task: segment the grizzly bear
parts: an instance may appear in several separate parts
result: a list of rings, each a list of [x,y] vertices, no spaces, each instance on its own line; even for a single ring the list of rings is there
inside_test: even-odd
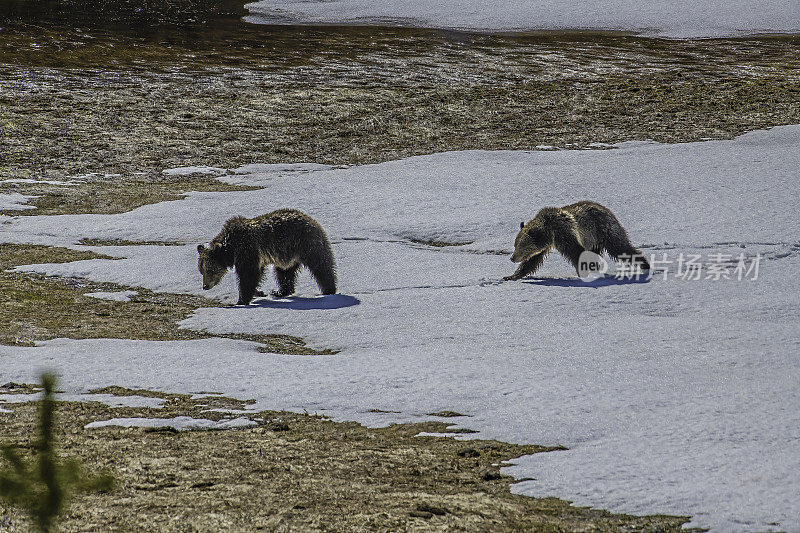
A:
[[[520,264],[515,273],[503,280],[517,280],[535,272],[541,265],[549,252],[554,248],[572,263],[579,275],[579,258],[582,252],[589,250],[599,255],[605,250],[613,260],[621,258],[639,265],[642,269],[649,270],[650,266],[640,250],[632,245],[625,230],[616,217],[609,209],[597,203],[589,201],[581,201],[560,208],[548,207],[541,209],[533,219],[526,224],[522,222],[515,243],[515,249],[510,260]]]
[[[276,297],[285,297],[294,293],[297,274],[301,266],[306,266],[314,277],[322,293],[327,295],[336,293],[336,282],[335,263],[330,243],[322,227],[311,217],[297,210],[282,209],[251,219],[239,216],[226,220],[221,232],[212,240],[208,247],[201,244],[197,248],[199,254],[198,267],[203,277],[203,289],[207,290],[217,285],[231,266],[235,268],[239,285],[239,305],[248,305],[257,292],[267,265],[272,264],[279,289],[271,293]]]

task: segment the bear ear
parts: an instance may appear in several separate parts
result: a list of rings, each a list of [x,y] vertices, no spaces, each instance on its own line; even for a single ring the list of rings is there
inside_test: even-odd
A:
[[[197,251],[199,252],[203,252],[205,250],[205,246],[203,244],[199,244],[197,247]]]
[[[520,229],[523,229],[525,225],[525,223],[523,220],[520,224]]]

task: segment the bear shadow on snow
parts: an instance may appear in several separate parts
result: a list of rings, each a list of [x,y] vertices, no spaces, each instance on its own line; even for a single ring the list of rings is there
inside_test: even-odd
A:
[[[312,310],[337,309],[360,305],[360,300],[352,296],[341,294],[334,294],[315,297],[291,296],[275,300],[266,298],[253,301],[249,306],[254,307],[300,310]]]
[[[522,283],[538,286],[575,287],[597,288],[610,286],[649,283],[652,278],[644,273],[639,275],[635,275],[629,278],[619,278],[612,276],[603,276],[591,281],[584,281],[580,278],[555,278],[535,277],[524,279]]]

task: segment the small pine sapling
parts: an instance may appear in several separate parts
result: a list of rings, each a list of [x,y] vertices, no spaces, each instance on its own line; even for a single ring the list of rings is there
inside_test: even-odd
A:
[[[46,533],[53,531],[58,516],[66,507],[70,497],[75,493],[86,492],[100,492],[110,490],[114,484],[114,477],[106,473],[96,475],[85,473],[79,460],[70,458],[60,461],[55,450],[54,428],[55,424],[55,407],[54,392],[56,380],[52,374],[44,374],[42,378],[43,392],[44,396],[39,405],[39,437],[33,446],[35,456],[27,462],[12,444],[3,444],[0,448],[3,457],[8,465],[0,471],[0,498],[24,510],[29,516],[37,530]]]

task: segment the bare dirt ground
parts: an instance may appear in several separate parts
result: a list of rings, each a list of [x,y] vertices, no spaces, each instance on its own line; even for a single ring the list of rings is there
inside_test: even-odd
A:
[[[749,130],[800,122],[800,37],[696,41],[675,41],[595,34],[496,36],[420,30],[247,27],[213,6],[169,0],[159,20],[129,18],[143,15],[132,1],[120,12],[98,2],[105,19],[63,22],[64,10],[51,17],[17,12],[0,26],[0,192],[27,194],[36,210],[3,212],[11,216],[77,213],[119,213],[150,203],[180,198],[187,190],[222,191],[234,189],[207,176],[165,176],[161,170],[190,164],[230,168],[253,162],[371,163],[446,150],[584,148],[630,140],[677,142],[730,138]],[[440,530],[675,531],[686,519],[670,517],[631,517],[572,507],[560,500],[513,496],[496,465],[519,455],[546,451],[542,447],[413,436],[420,431],[444,431],[445,425],[432,422],[375,429],[292,413],[247,413],[260,424],[252,429],[177,432],[119,428],[83,429],[88,422],[124,416],[221,418],[223,413],[203,411],[209,407],[240,408],[241,402],[139,391],[165,399],[162,409],[114,408],[91,402],[61,404],[59,436],[64,454],[81,456],[90,468],[109,468],[120,481],[114,493],[81,497],[62,522],[64,531]],[[162,340],[197,338],[201,333],[178,329],[175,324],[199,307],[219,304],[199,297],[138,291],[129,303],[86,298],[86,292],[132,288],[8,272],[15,265],[96,258],[97,252],[0,244],[0,343],[29,345],[43,339],[111,337]],[[21,403],[0,414],[0,440],[26,445],[34,429],[34,406]],[[335,357],[307,348],[301,339],[270,332],[255,339],[269,352]],[[23,531],[26,524],[19,512],[0,506],[0,530]],[[87,13],[86,2],[64,1],[76,13]],[[174,25],[189,14],[199,25]],[[84,242],[89,245],[133,244]]]
[[[169,418],[179,416],[218,420],[229,415],[207,409],[242,409],[244,403],[213,395],[195,400],[187,396],[111,388],[95,392],[152,396],[164,399],[163,408],[111,408],[95,402],[59,403],[60,450],[63,455],[78,456],[95,472],[112,471],[118,479],[114,492],[78,497],[61,523],[60,531],[426,531],[678,531],[685,519],[665,516],[635,517],[573,507],[562,500],[511,495],[508,487],[512,479],[499,473],[499,466],[519,455],[544,452],[549,448],[482,440],[462,441],[440,437],[415,437],[420,432],[447,432],[445,422],[427,422],[370,429],[354,423],[334,423],[318,416],[281,412],[249,412],[244,415],[258,422],[257,427],[223,431],[154,429],[110,427],[84,429],[89,422],[125,417]],[[13,413],[0,413],[4,439],[23,445],[34,438],[35,404],[3,405]],[[18,511],[0,508],[0,530],[25,531],[25,519]],[[3,392],[16,394],[30,389],[8,387]]]

